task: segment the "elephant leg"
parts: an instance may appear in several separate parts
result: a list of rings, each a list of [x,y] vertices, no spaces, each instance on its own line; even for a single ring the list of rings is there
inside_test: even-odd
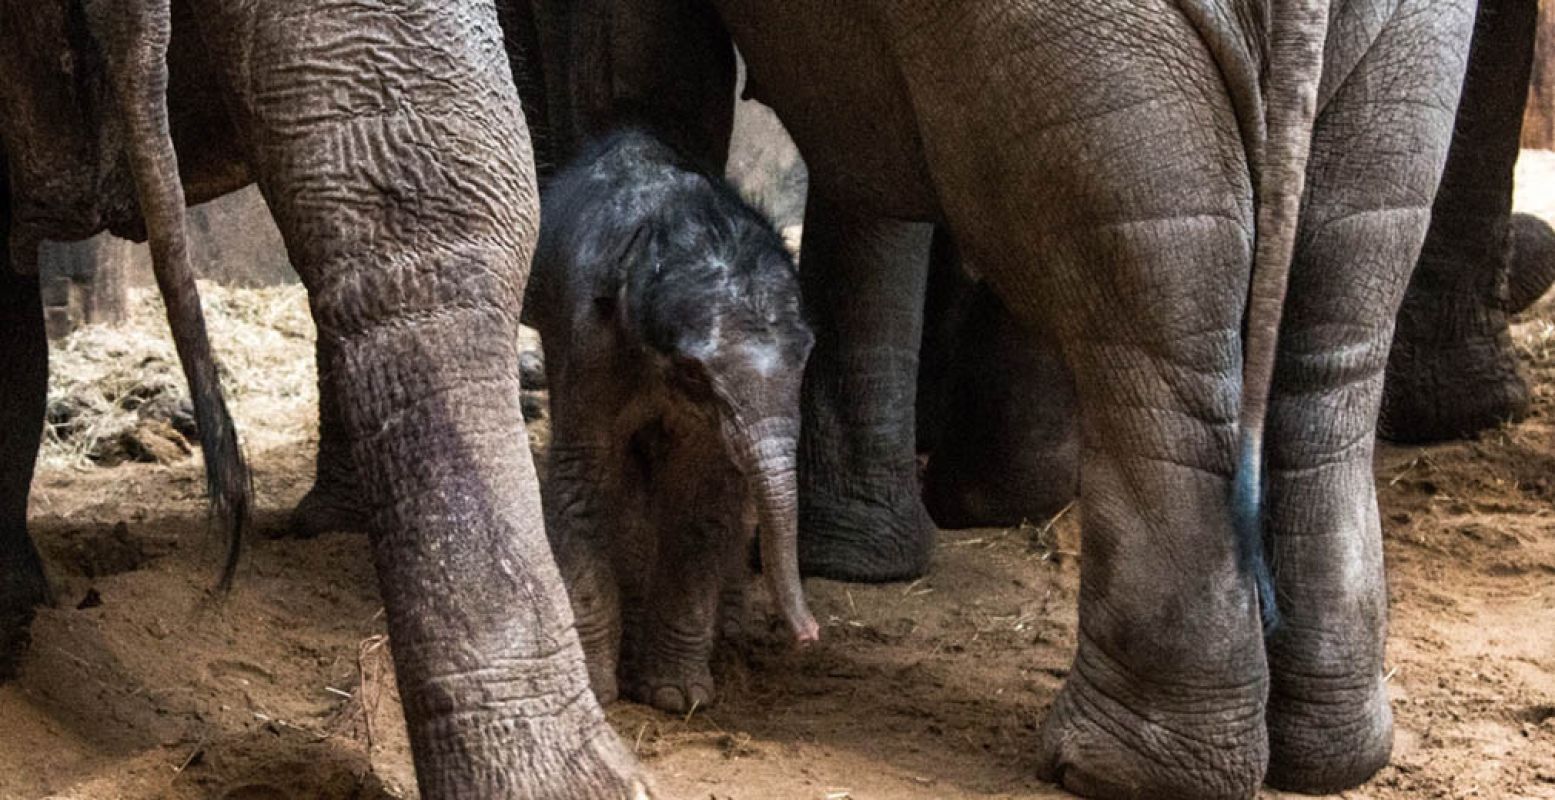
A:
[[[1462,437],[1526,415],[1531,399],[1508,332],[1506,239],[1512,199],[1512,184],[1532,60],[1537,4],[1518,0],[1483,0],[1479,7],[1452,147],[1434,204],[1425,243],[1400,311],[1388,366],[1379,430],[1382,436],[1395,441],[1420,442]]]
[[[747,499],[742,510],[739,535],[740,545],[729,549],[725,563],[723,580],[719,600],[717,623],[718,639],[727,642],[737,642],[744,638],[749,629],[751,613],[749,589],[755,576],[751,556],[756,542],[758,513],[753,502]]]
[[[1077,490],[1079,450],[1073,382],[1052,337],[1016,321],[990,288],[979,287],[957,337],[944,424],[924,477],[924,502],[935,522],[945,528],[1008,526],[1050,518],[1075,498]]]
[[[542,486],[547,532],[571,603],[579,639],[584,652],[593,691],[602,705],[614,701],[618,695],[617,673],[621,654],[623,611],[615,566],[611,554],[618,520],[631,516],[634,510],[610,495],[610,487],[604,483],[609,473],[607,450],[564,423],[553,429],[546,483]]]
[[[1265,772],[1267,744],[1262,714],[1266,685],[1264,655],[1250,577],[1239,568],[1229,504],[1241,304],[1251,252],[1244,229],[1230,218],[1219,216],[1129,223],[1077,234],[1082,250],[1100,254],[1112,272],[1103,279],[1081,269],[1082,279],[1135,287],[1130,296],[1085,302],[1085,289],[1063,291],[1057,316],[1074,373],[1080,410],[1080,514],[1083,521],[1078,646],[1073,666],[1044,723],[1039,754],[1041,775],[1085,796],[1116,798],[1183,797],[1240,798],[1252,795]]]
[[[346,392],[338,375],[328,366],[333,363],[329,340],[321,336],[317,343],[319,410],[319,440],[314,484],[291,514],[288,533],[299,538],[312,538],[325,532],[348,531],[366,531],[366,510],[361,504],[362,493],[352,461],[339,405]]]
[[[812,189],[807,205],[805,237],[800,274],[804,301],[815,327],[816,343],[807,363],[802,392],[802,429],[799,448],[800,515],[798,552],[801,571],[807,575],[850,581],[873,582],[910,579],[926,572],[936,533],[919,496],[913,410],[931,225],[860,216]]]
[[[729,552],[740,550],[737,524],[727,515],[710,518],[705,507],[694,514],[670,513],[661,516],[658,556],[641,612],[642,636],[634,641],[636,652],[628,660],[633,674],[623,676],[630,697],[670,713],[684,713],[695,707],[706,708],[716,700],[716,690],[709,666]]]
[[[1183,16],[1140,6],[1139,15],[1090,16],[1076,26],[1065,4],[1033,4],[1033,14],[1001,15],[997,26],[972,15],[969,33],[934,38],[955,53],[996,53],[1008,60],[920,58],[922,86],[946,85],[942,72],[951,62],[978,91],[954,102],[924,97],[926,147],[938,155],[931,167],[959,243],[1019,322],[1052,330],[1074,378],[1079,411],[1081,559],[1075,663],[1043,722],[1034,759],[1042,776],[1084,796],[1113,798],[1247,798],[1258,790],[1267,761],[1265,654],[1251,575],[1241,567],[1230,505],[1241,367],[1241,331],[1253,256],[1252,189],[1233,102],[1248,89],[1216,82],[1231,79]],[[1084,59],[1043,59],[1001,45],[1011,41],[1043,41],[1046,51],[1094,54]],[[1010,142],[1008,150],[974,152],[954,142]],[[975,76],[1020,76],[1018,81],[982,89]],[[1127,87],[1125,97],[1095,90],[1099,86]]]
[[[1265,531],[1282,621],[1267,640],[1271,690],[1267,715],[1271,750],[1269,784],[1310,793],[1337,792],[1360,784],[1388,761],[1392,739],[1391,716],[1382,679],[1387,601],[1381,535],[1373,478],[1374,420],[1381,402],[1393,318],[1426,233],[1431,201],[1450,143],[1457,78],[1473,12],[1460,4],[1415,0],[1402,6],[1321,110],[1314,134],[1305,207],[1281,333],[1266,439]],[[1420,41],[1444,43],[1428,50],[1416,47]]]
[[[725,459],[721,443],[713,436],[682,431],[658,439],[649,487],[652,525],[652,555],[635,575],[641,582],[635,587],[623,586],[623,608],[630,609],[629,634],[624,645],[622,677],[625,692],[633,699],[676,714],[711,705],[717,696],[709,665],[723,589],[733,561],[742,560],[749,548],[739,475]]]
[[[518,319],[539,219],[530,150],[493,6],[479,1],[276,0],[262,3],[201,0],[194,7],[204,41],[215,53],[264,193],[310,295],[314,318],[346,395],[338,405],[367,508],[370,539],[421,797],[428,798],[636,799],[651,796],[644,772],[609,726],[592,692],[571,609],[544,530],[539,491],[520,406]]]
[[[27,510],[30,487],[43,428],[46,401],[48,354],[38,276],[21,276],[12,271],[0,249],[0,329],[6,332],[4,344],[0,344],[0,386],[7,387],[0,394],[0,682],[14,676],[28,642],[28,631],[36,606],[49,602],[50,596],[42,563],[27,530]],[[10,224],[0,213],[0,225]],[[0,195],[7,190],[0,184]]]

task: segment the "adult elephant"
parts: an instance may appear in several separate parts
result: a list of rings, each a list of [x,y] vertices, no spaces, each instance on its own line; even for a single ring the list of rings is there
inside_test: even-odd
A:
[[[1484,0],[1480,4],[1453,141],[1424,246],[1399,315],[1387,375],[1378,433],[1397,442],[1424,442],[1463,437],[1527,415],[1530,393],[1510,340],[1507,318],[1528,308],[1555,283],[1555,231],[1535,216],[1511,213],[1513,171],[1534,49],[1536,7],[1525,0]],[[960,304],[929,296],[919,383],[918,443],[930,461],[924,484],[925,502],[935,522],[947,527],[1009,525],[1054,514],[1073,478],[1064,442],[1056,438],[1068,393],[1059,376],[1041,363],[1013,363],[999,371],[986,366],[1021,335],[997,302],[978,294],[974,283],[935,259],[930,281],[950,284]]]
[[[636,798],[649,796],[644,777],[592,699],[567,600],[542,530],[538,494],[519,407],[517,320],[537,219],[529,143],[492,3],[355,0],[179,0],[4,1],[0,3],[0,135],[8,181],[0,206],[18,266],[26,268],[39,237],[78,237],[102,228],[149,235],[159,258],[179,258],[183,199],[203,200],[256,179],[279,223],[292,262],[303,277],[340,402],[334,410],[359,471],[421,794],[429,798]],[[44,583],[25,530],[26,495],[41,424],[46,359],[36,280],[0,269],[0,328],[6,332],[0,384],[18,389],[0,396],[0,511],[0,620],[24,619]]]
[[[1538,4],[1527,0],[1481,0],[1451,153],[1433,208],[1428,235],[1397,320],[1397,333],[1389,363],[1379,434],[1395,441],[1422,442],[1463,437],[1527,415],[1531,396],[1509,336],[1508,317],[1540,297],[1555,277],[1555,249],[1549,227],[1535,218],[1511,214],[1513,176],[1533,60]]]
[[[754,95],[776,109],[811,169],[801,277],[818,336],[805,382],[801,555],[812,573],[878,581],[923,571],[934,532],[916,494],[911,410],[931,223],[943,224],[1017,319],[1051,329],[1075,383],[1080,413],[1083,543],[1079,654],[1044,727],[1040,757],[1044,773],[1085,794],[1119,797],[1248,797],[1262,781],[1317,792],[1357,785],[1388,759],[1392,725],[1380,676],[1385,608],[1381,546],[1369,459],[1394,314],[1419,251],[1450,137],[1474,7],[1464,0],[1334,3],[1105,3],[1093,6],[1023,0],[975,3],[710,0],[746,59]],[[605,52],[587,48],[572,82],[605,71],[604,96],[652,105],[632,88],[689,47],[653,52],[640,43],[673,37],[673,28],[632,28],[633,0],[580,0],[563,31],[592,23],[622,40]],[[1264,637],[1253,587],[1264,539],[1277,567],[1266,610],[1277,604],[1286,622]],[[1282,245],[1294,245],[1279,349],[1268,349],[1281,303]]]

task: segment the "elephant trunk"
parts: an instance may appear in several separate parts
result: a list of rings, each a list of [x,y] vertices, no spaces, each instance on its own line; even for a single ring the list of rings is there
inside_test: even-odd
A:
[[[760,553],[765,581],[773,599],[797,643],[804,644],[818,640],[818,626],[804,599],[797,557],[798,509],[796,455],[799,426],[795,415],[760,416],[752,423],[738,422],[731,425],[730,440],[737,466],[745,478],[748,495],[753,498],[756,511]]]

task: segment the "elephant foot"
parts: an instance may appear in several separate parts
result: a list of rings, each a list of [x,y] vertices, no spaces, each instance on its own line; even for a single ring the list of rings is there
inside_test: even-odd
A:
[[[30,627],[37,607],[49,604],[51,597],[40,561],[28,542],[26,553],[5,567],[7,574],[0,575],[0,683],[14,678],[30,642]],[[12,560],[0,558],[0,563]]]
[[[798,559],[802,575],[857,583],[876,583],[916,579],[927,573],[937,531],[926,509],[914,491],[895,503],[866,502],[856,499],[841,499],[814,492],[802,498],[798,543]]]
[[[1083,653],[1044,721],[1038,753],[1039,777],[1084,797],[1120,800],[1171,798],[1240,799],[1254,796],[1261,784],[1268,753],[1258,685],[1242,686],[1209,697],[1201,687],[1165,686],[1122,679],[1116,671],[1104,672],[1106,689],[1088,680]]]
[[[579,743],[580,729],[563,720],[550,727],[571,729],[557,730],[557,740],[547,741],[543,737],[525,747],[529,752],[547,754],[559,761],[555,769],[545,770],[548,786],[521,788],[515,796],[542,798],[546,800],[654,800],[668,796],[658,790],[646,771],[611,728],[602,722],[587,728],[583,740]]]
[[[1387,764],[1392,751],[1393,729],[1391,712],[1383,684],[1376,678],[1356,699],[1354,691],[1303,691],[1287,686],[1276,676],[1266,715],[1271,753],[1266,783],[1277,789],[1311,794],[1332,794],[1359,786]]]
[[[329,532],[362,532],[366,530],[367,511],[360,505],[360,495],[357,491],[354,482],[321,478],[314,485],[293,511],[284,534],[295,538],[310,539]]]
[[[694,709],[702,709],[713,705],[716,699],[715,682],[705,661],[656,665],[632,682],[628,694],[631,699],[669,713],[684,714]]]
[[[1422,443],[1468,437],[1499,425],[1523,419],[1529,413],[1530,395],[1527,383],[1521,375],[1508,333],[1503,326],[1498,333],[1460,342],[1419,342],[1396,339],[1389,359],[1378,431],[1382,438],[1401,443]]]
[[[1511,216],[1508,234],[1508,288],[1507,313],[1514,314],[1522,312],[1539,300],[1555,282],[1555,229],[1541,219],[1530,214],[1516,213]]]

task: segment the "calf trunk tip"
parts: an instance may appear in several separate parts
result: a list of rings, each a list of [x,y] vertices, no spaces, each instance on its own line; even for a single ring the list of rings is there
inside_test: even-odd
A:
[[[803,619],[794,621],[792,628],[795,645],[801,649],[805,648],[819,641],[819,626],[814,617],[806,613]]]

